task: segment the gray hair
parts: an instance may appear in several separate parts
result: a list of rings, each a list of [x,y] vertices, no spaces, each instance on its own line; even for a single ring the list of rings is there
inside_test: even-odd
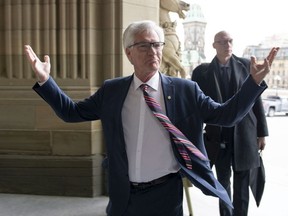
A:
[[[141,33],[146,31],[147,32],[155,31],[159,38],[160,42],[164,42],[164,33],[163,28],[162,28],[154,22],[149,20],[145,20],[143,21],[139,21],[131,23],[126,29],[123,34],[123,47],[126,48],[130,46],[136,42],[134,41],[137,34]]]

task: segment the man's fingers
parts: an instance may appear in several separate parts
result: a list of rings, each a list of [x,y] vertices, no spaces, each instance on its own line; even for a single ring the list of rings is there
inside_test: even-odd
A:
[[[274,59],[278,52],[280,48],[279,47],[276,47],[272,48],[268,56],[267,57],[268,60],[270,65],[271,65],[274,60]]]
[[[251,56],[250,61],[251,59],[250,72],[251,74],[256,83],[258,83],[259,84],[270,71],[270,68],[273,61],[279,49],[279,47],[273,47],[270,51],[268,55],[264,60],[264,63],[260,64],[257,64],[255,56]]]
[[[28,58],[28,59],[30,62],[31,63],[36,62],[34,61],[38,59],[32,48],[28,45],[25,45],[25,53]]]
[[[47,55],[45,55],[44,58],[45,63],[50,64],[50,57]]]
[[[31,46],[27,45],[23,46],[25,47],[25,54],[27,55],[28,59],[32,65],[32,63],[35,65],[37,61],[41,62],[40,60],[33,50]],[[44,61],[46,64],[50,64],[50,57],[47,55],[44,56]]]
[[[255,74],[256,66],[257,63],[256,62],[256,57],[255,56],[251,56],[250,61],[251,61],[250,64],[250,72],[254,72]]]
[[[256,64],[256,57],[255,56],[251,56],[250,61],[251,59],[251,63],[252,65]]]
[[[267,59],[264,60],[264,64],[265,68],[264,66],[266,74],[270,72],[270,67],[271,65],[269,60]]]
[[[31,46],[29,46],[29,50],[31,53],[34,59],[34,61],[37,60],[39,60],[37,56],[33,50]]]

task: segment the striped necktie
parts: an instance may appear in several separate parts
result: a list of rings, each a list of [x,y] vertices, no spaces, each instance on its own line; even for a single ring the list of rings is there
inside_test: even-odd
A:
[[[187,151],[189,151],[194,155],[200,159],[204,161],[208,161],[207,157],[201,153],[201,151],[192,143],[186,137],[178,128],[174,126],[170,120],[164,113],[160,105],[147,91],[147,90],[149,86],[147,84],[143,84],[139,87],[142,89],[144,96],[145,101],[155,117],[157,118],[166,130],[170,133],[179,153],[184,160],[187,168],[191,170],[192,169],[192,165],[191,160]]]

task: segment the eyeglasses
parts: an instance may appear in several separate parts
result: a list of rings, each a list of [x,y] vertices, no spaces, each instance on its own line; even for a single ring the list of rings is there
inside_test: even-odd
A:
[[[228,39],[230,40],[223,40],[215,41],[215,43],[217,43],[221,45],[225,45],[229,43],[229,44],[233,44],[233,39]]]
[[[138,51],[147,51],[151,48],[153,47],[157,51],[162,49],[165,44],[164,42],[138,42],[133,44],[129,46],[128,47],[128,48],[135,47],[136,47],[140,50]]]

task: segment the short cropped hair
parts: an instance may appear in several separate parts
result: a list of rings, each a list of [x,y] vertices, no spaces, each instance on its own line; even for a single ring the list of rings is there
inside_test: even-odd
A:
[[[165,37],[164,34],[163,28],[162,28],[154,22],[150,20],[145,20],[143,21],[139,21],[131,23],[126,29],[123,34],[123,45],[124,49],[134,44],[135,42],[135,38],[137,34],[147,31],[148,32],[155,31],[159,38],[159,42],[164,42]]]

